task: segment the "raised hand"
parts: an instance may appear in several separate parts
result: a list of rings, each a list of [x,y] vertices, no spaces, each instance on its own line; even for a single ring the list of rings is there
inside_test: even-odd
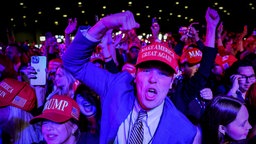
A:
[[[69,20],[68,18],[68,25],[65,30],[65,34],[70,34],[76,30],[77,26],[77,20],[75,17],[74,19],[70,18]]]
[[[28,66],[23,68],[22,70],[21,68],[21,73],[23,73],[29,80],[32,79],[36,79],[35,73],[36,75],[36,70],[34,69],[35,68],[29,65]]]
[[[196,40],[194,41],[198,41],[200,39],[199,36],[198,32],[192,25],[190,28],[189,34],[193,37],[192,38]]]
[[[215,39],[216,29],[218,24],[220,20],[220,19],[219,15],[217,11],[209,7],[208,8],[206,12],[205,17],[207,25],[206,30],[206,34],[205,43],[204,41],[205,46],[207,46],[213,48],[215,47]]]
[[[217,30],[217,34],[220,38],[223,31],[223,22],[221,22],[218,27]]]
[[[108,29],[118,29],[122,31],[128,31],[134,28],[139,28],[140,25],[135,21],[133,13],[129,11],[125,11],[127,12],[123,12],[110,15],[105,17],[101,20],[104,26]]]
[[[157,23],[153,23],[151,27],[151,31],[154,38],[157,39],[158,37],[158,36],[160,29],[160,25]]]
[[[220,19],[219,15],[217,11],[209,7],[208,7],[205,17],[206,21],[208,26],[211,25],[216,27],[218,24]]]
[[[132,12],[128,11],[119,13],[109,15],[103,18],[99,21],[92,27],[89,29],[87,34],[94,38],[95,39],[100,41],[100,39],[104,36],[106,32],[110,29],[120,30],[124,32],[131,30],[135,28],[139,28],[140,25],[135,21],[134,17]]]

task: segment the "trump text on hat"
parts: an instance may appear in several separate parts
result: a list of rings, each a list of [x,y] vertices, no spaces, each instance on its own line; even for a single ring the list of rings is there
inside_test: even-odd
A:
[[[54,109],[62,111],[64,111],[65,108],[69,105],[68,101],[55,99],[53,99],[55,98],[51,99],[47,102],[46,103],[44,109],[45,110]]]

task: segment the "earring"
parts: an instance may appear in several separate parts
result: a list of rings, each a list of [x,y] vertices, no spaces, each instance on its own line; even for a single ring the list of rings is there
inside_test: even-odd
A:
[[[218,129],[218,130],[221,134],[225,135],[225,133],[224,126],[222,125],[220,125]]]

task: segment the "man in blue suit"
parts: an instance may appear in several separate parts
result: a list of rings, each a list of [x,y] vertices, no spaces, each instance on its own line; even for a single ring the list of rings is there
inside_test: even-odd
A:
[[[102,111],[100,138],[100,143],[104,144],[115,143],[123,144],[128,143],[132,128],[138,116],[138,112],[142,109],[147,112],[147,116],[142,119],[144,129],[143,140],[144,144],[148,143],[187,144],[198,143],[195,142],[197,135],[197,128],[178,110],[167,96],[168,91],[173,80],[173,77],[178,68],[177,58],[175,53],[166,46],[159,43],[155,43],[142,48],[139,53],[136,65],[136,70],[135,79],[127,70],[116,74],[111,73],[104,69],[98,67],[91,63],[89,59],[93,51],[102,38],[109,29],[118,29],[123,31],[130,30],[134,28],[139,28],[139,24],[135,20],[133,14],[129,11],[113,14],[103,18],[91,27],[80,26],[75,38],[63,56],[63,61],[64,67],[70,71],[76,78],[88,86],[100,96]],[[214,45],[214,36],[213,43],[209,43]],[[212,10],[212,13],[216,12]]]

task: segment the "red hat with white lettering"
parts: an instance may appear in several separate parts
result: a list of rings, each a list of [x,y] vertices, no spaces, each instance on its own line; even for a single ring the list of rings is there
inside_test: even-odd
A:
[[[79,120],[80,110],[79,106],[78,105],[75,100],[74,101],[71,97],[59,95],[54,95],[53,97],[48,100],[45,104],[43,112],[39,115],[30,120],[31,125],[32,124],[43,120],[49,120],[54,122],[61,123],[65,122],[71,119]]]
[[[9,106],[13,106],[29,112],[35,107],[36,103],[36,95],[34,90],[29,84],[25,82],[21,82],[15,79],[10,78],[6,78],[0,82],[0,107]]]
[[[215,59],[215,64],[220,66],[225,70],[231,66],[232,64],[233,66],[233,63],[237,61],[237,58],[234,56],[230,54],[231,55],[220,56],[222,55],[218,54],[217,55]]]
[[[148,45],[142,48],[139,52],[136,64],[136,66],[140,65],[142,63],[150,61],[157,61],[162,62],[166,64],[172,68],[176,74],[179,68],[178,65],[178,57],[174,51],[165,45],[161,44],[162,43],[155,42],[155,43]]]
[[[180,58],[180,63],[183,64],[186,62],[190,65],[192,65],[200,63],[202,58],[202,51],[197,48],[190,48],[186,50],[182,53],[182,54]]]

